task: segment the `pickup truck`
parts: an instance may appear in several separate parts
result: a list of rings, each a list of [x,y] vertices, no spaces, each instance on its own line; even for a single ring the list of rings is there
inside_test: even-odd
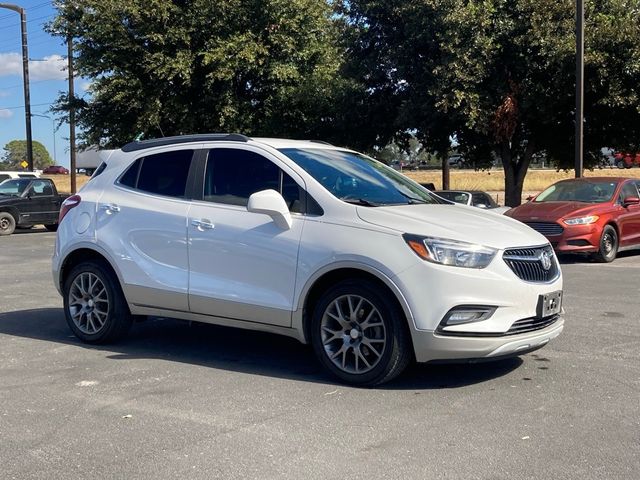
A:
[[[11,235],[16,228],[29,228],[35,225],[43,224],[49,232],[57,230],[59,209],[62,203],[69,195],[59,195],[54,183],[50,179],[40,178],[21,178],[2,181],[0,185],[0,235]]]

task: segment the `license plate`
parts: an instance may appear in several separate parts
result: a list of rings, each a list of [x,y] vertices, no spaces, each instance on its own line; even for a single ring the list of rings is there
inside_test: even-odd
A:
[[[539,318],[544,318],[558,314],[561,312],[562,304],[562,291],[557,291],[542,295],[539,296],[537,313]]]

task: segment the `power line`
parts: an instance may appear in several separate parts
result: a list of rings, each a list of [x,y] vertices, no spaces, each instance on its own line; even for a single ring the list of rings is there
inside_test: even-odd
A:
[[[28,7],[24,10],[31,11],[36,10],[44,7],[45,6],[52,4],[52,1],[49,1],[42,3],[32,7]],[[0,16],[0,20],[7,18],[13,17],[13,14],[5,14],[7,15]]]
[[[25,105],[20,105],[22,106],[4,107],[0,106],[0,110],[12,110],[25,108]],[[39,104],[31,104],[32,107],[39,106],[50,106],[54,104],[50,103],[41,103]]]

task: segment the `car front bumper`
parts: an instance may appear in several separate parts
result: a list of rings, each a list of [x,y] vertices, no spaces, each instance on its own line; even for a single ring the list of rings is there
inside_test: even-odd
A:
[[[566,253],[594,252],[598,250],[602,233],[602,228],[598,224],[580,225],[564,226],[563,234],[550,236],[546,237],[557,252]]]

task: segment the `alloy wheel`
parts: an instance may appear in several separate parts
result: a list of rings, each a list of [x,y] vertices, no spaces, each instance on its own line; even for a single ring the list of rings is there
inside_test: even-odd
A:
[[[89,272],[83,272],[76,276],[69,290],[68,301],[68,307],[71,318],[77,328],[84,334],[91,335],[98,333],[103,329],[107,320],[109,312],[109,299],[106,287],[101,279],[93,273]]]
[[[384,320],[376,307],[364,297],[357,295],[343,295],[332,301],[327,307],[322,317],[321,324],[321,338],[325,353],[332,363],[342,371],[353,374],[362,374],[371,371],[381,360],[387,341],[387,333]]]

